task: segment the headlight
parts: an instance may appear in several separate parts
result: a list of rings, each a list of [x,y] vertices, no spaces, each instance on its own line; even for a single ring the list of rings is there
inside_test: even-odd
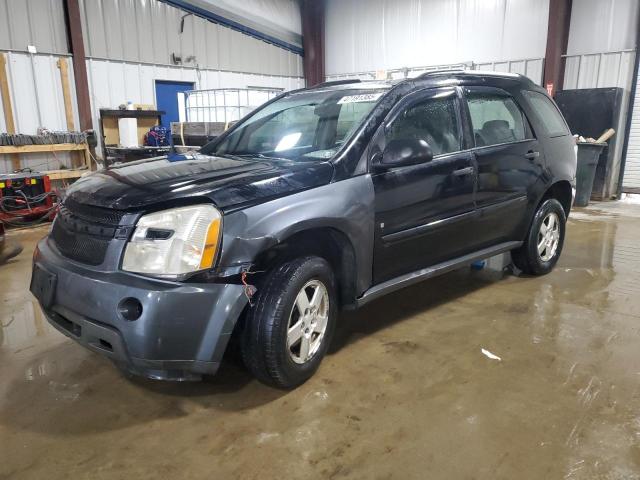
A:
[[[122,267],[126,271],[164,277],[173,277],[213,267],[217,252],[221,230],[221,213],[212,205],[197,205],[166,210],[142,216],[138,222],[132,237],[126,247]]]

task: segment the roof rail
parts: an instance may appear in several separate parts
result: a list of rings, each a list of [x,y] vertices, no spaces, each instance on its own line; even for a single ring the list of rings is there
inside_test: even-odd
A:
[[[324,87],[336,85],[349,84],[355,83],[359,83],[363,82],[359,79],[343,79],[345,80],[340,80],[330,81],[324,82],[317,85],[314,87]]]
[[[462,73],[466,71],[465,69],[460,68],[456,68],[454,69],[448,69],[434,70],[426,72],[423,73],[416,77],[414,78],[425,78],[431,75],[437,74],[448,73]]]
[[[431,75],[444,74],[462,74],[480,76],[494,77],[498,77],[505,78],[505,77],[516,78],[523,77],[523,75],[511,72],[487,71],[467,69],[446,69],[441,70],[435,70],[428,72],[424,73],[415,78],[426,78]]]

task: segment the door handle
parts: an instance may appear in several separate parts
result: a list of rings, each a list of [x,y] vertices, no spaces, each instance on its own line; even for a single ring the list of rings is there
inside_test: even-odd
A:
[[[538,151],[529,151],[524,155],[526,159],[531,159],[531,160],[539,157],[539,155],[540,155]]]
[[[470,175],[474,173],[474,168],[472,167],[467,167],[461,169],[455,170],[452,172],[454,176],[461,176]]]

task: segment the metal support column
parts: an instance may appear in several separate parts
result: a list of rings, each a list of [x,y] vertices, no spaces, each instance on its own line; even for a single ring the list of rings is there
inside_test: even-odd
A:
[[[67,31],[70,49],[72,54],[78,111],[81,131],[87,130],[93,128],[90,98],[88,82],[86,61],[79,4],[77,0],[64,0]]]
[[[556,92],[563,89],[565,62],[565,55],[567,51],[571,14],[572,0],[550,0],[549,7],[549,13],[548,30],[546,50],[544,70],[544,86],[552,97]]]
[[[324,39],[325,0],[302,0],[301,5],[303,44],[304,53],[303,56],[303,66],[306,85],[308,87],[324,82],[325,78]]]

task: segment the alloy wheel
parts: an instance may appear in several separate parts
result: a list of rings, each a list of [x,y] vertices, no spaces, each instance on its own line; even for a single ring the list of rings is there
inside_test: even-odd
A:
[[[329,311],[329,295],[326,286],[318,280],[309,280],[302,288],[296,297],[295,302],[289,317],[287,336],[287,346],[290,357],[295,363],[303,364],[309,361],[320,348],[327,328]]]
[[[543,219],[538,233],[537,250],[542,261],[546,262],[552,259],[556,253],[559,244],[560,236],[560,223],[557,213],[551,212]]]

